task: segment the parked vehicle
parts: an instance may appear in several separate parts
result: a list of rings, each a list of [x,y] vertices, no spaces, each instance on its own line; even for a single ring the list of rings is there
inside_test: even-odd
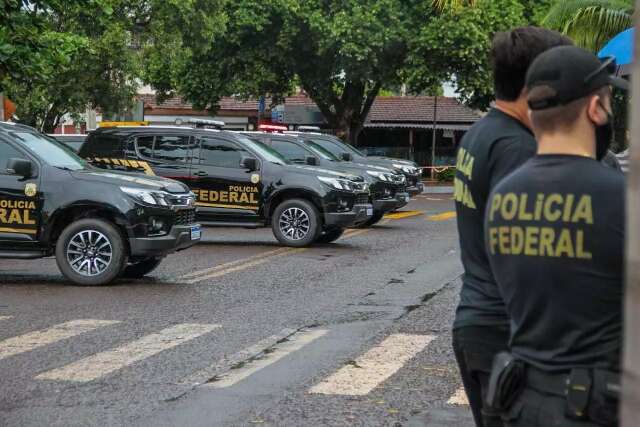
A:
[[[155,269],[166,255],[190,247],[200,240],[200,225],[195,222],[195,197],[184,184],[159,177],[143,177],[137,174],[114,173],[93,167],[60,143],[28,126],[0,122],[0,258],[34,259],[55,255],[58,267],[69,280],[81,285],[105,285],[120,277],[142,277]]]
[[[285,132],[288,134],[294,134],[300,136],[305,141],[309,141],[314,142],[341,159],[354,162],[354,163],[368,165],[373,164],[401,171],[405,175],[407,183],[407,191],[412,197],[422,193],[425,188],[421,180],[422,172],[416,163],[409,160],[375,156],[367,156],[351,145],[345,143],[335,136],[324,134],[317,132],[299,132]]]
[[[373,216],[360,227],[368,227],[380,221],[386,213],[401,208],[409,202],[410,197],[406,190],[406,181],[405,176],[390,169],[375,165],[364,165],[342,160],[312,141],[304,142],[299,136],[265,132],[243,132],[249,137],[265,144],[279,153],[290,162],[294,163],[320,166],[326,169],[332,169],[345,172],[364,177],[369,184],[373,209]]]
[[[84,143],[86,139],[87,135],[85,134],[49,134],[49,136],[53,138],[72,149],[74,152],[78,153],[81,147]]]
[[[373,216],[373,207],[369,201],[369,188],[363,177],[343,172],[305,165],[292,164],[274,150],[241,134],[217,129],[148,126],[144,127],[119,127],[99,129],[91,133],[80,152],[81,156],[104,168],[126,170],[135,169],[146,174],[170,177],[184,182],[196,194],[197,218],[204,226],[217,226],[255,228],[270,226],[276,238],[284,245],[295,247],[307,246],[315,242],[331,242],[340,237],[345,228],[365,223]],[[212,126],[222,126],[212,122]],[[205,125],[200,121],[197,126]]]

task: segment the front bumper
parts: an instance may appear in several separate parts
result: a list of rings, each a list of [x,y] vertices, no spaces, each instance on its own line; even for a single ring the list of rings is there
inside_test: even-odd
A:
[[[389,212],[400,208],[406,205],[410,200],[410,195],[406,191],[401,193],[396,193],[395,198],[373,200],[373,207],[375,211]]]
[[[190,225],[179,225],[173,226],[171,230],[167,235],[154,237],[130,238],[129,243],[130,241],[131,256],[136,257],[142,256],[146,257],[153,256],[162,256],[191,247],[200,241],[200,238],[195,239],[191,239],[191,231],[193,226],[200,226],[197,224]]]
[[[417,195],[422,194],[424,189],[424,184],[420,181],[419,181],[413,186],[407,187],[407,191],[411,197],[413,197]]]
[[[363,223],[373,216],[373,206],[370,204],[355,204],[351,211],[344,212],[324,213],[324,221],[326,226],[333,227],[346,228],[358,225]]]

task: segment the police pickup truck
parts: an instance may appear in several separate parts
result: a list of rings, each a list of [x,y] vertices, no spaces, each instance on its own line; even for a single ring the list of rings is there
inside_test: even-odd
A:
[[[147,174],[168,177],[184,182],[196,195],[197,219],[204,226],[218,226],[252,228],[270,226],[277,240],[286,246],[299,247],[307,246],[315,242],[326,243],[339,239],[345,229],[368,221],[373,215],[373,208],[369,201],[369,188],[362,177],[342,172],[304,165],[293,165],[271,148],[234,132],[196,127],[145,126],[101,128],[90,133],[80,152],[81,156],[104,168],[124,170],[134,169]],[[223,124],[211,123],[218,128]]]
[[[386,213],[401,208],[409,202],[410,197],[406,190],[406,180],[404,175],[393,170],[372,164],[360,164],[341,160],[325,149],[311,141],[304,142],[301,138],[295,135],[286,135],[281,133],[265,132],[243,132],[249,137],[265,144],[279,153],[289,161],[293,163],[321,166],[323,168],[341,171],[364,177],[369,184],[373,209],[373,216],[360,227],[368,227],[380,221]]]
[[[374,156],[367,156],[351,145],[345,143],[335,136],[311,131],[302,131],[305,127],[300,127],[298,132],[284,132],[287,134],[293,134],[299,136],[305,141],[314,142],[341,159],[364,165],[368,165],[373,164],[397,170],[404,174],[406,178],[407,191],[412,197],[422,193],[425,188],[421,180],[421,170],[416,163],[408,160]]]
[[[0,258],[34,259],[55,255],[59,269],[69,280],[81,285],[106,285],[120,276],[131,277],[142,277],[156,268],[167,254],[190,247],[200,240],[200,227],[195,221],[195,197],[186,186],[178,182],[157,177],[144,177],[134,174],[118,174],[93,167],[79,157],[69,148],[27,126],[0,122]]]

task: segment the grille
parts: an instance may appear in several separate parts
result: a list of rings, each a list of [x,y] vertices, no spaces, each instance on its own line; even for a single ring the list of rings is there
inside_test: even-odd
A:
[[[182,210],[176,211],[175,221],[175,225],[187,225],[195,223],[196,213],[196,209],[186,209]]]
[[[394,186],[388,185],[384,185],[379,188],[374,194],[374,198],[377,200],[378,199],[387,199],[394,198],[396,193],[396,189]],[[385,194],[385,189],[388,189],[389,193]]]
[[[407,177],[407,184],[410,186],[416,186],[418,181],[417,177]]]
[[[368,204],[369,202],[369,196],[370,195],[362,193],[364,194],[358,194],[356,195],[355,204]]]

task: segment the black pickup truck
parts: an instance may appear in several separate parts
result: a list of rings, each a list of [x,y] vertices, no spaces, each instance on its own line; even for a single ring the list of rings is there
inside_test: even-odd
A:
[[[137,174],[114,173],[93,167],[79,157],[69,148],[30,127],[0,121],[0,258],[34,259],[55,255],[60,270],[69,280],[81,285],[105,285],[119,277],[141,277],[155,269],[167,254],[190,247],[200,240],[201,230],[195,219],[195,197],[184,184],[159,177],[144,177]]]
[[[371,202],[374,208],[373,217],[361,225],[361,227],[368,227],[380,221],[386,213],[396,210],[406,205],[411,198],[406,191],[406,178],[402,173],[377,165],[356,163],[342,160],[312,141],[305,141],[298,136],[279,133],[261,132],[243,132],[249,137],[265,144],[278,152],[290,162],[301,164],[314,165],[362,176],[369,185],[371,196]]]
[[[424,185],[421,180],[422,174],[421,170],[415,162],[409,160],[375,156],[367,156],[351,145],[345,143],[336,136],[324,134],[316,132],[285,132],[285,134],[290,134],[297,135],[306,141],[314,142],[343,160],[351,161],[354,163],[366,165],[373,164],[396,170],[404,174],[406,178],[407,192],[413,197],[422,193],[424,189]]]
[[[145,126],[102,128],[91,132],[80,151],[82,157],[101,167],[122,170],[137,170],[147,174],[167,177],[184,182],[196,194],[197,219],[204,226],[216,226],[254,228],[270,226],[277,240],[286,246],[299,247],[307,246],[315,242],[328,243],[338,239],[346,228],[367,222],[373,215],[368,185],[361,176],[310,166],[292,164],[274,150],[241,134],[222,130],[190,127]]]

